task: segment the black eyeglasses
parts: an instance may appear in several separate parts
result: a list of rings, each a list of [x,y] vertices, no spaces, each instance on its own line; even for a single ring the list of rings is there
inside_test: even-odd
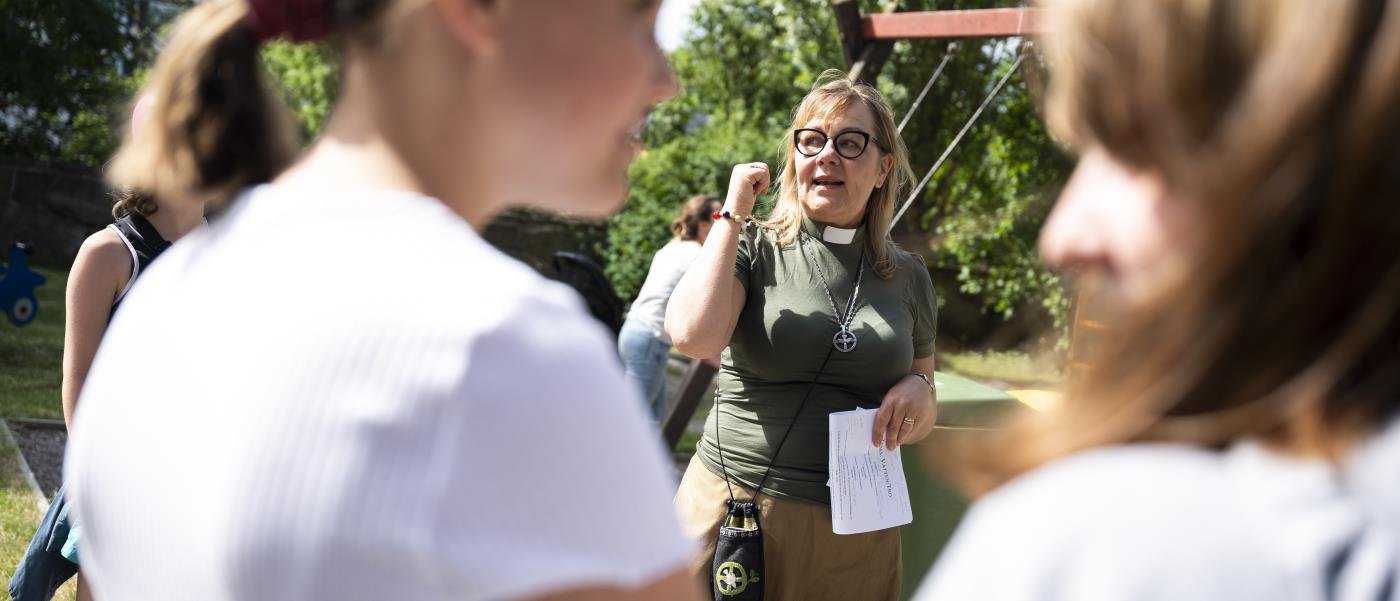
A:
[[[844,158],[853,160],[863,155],[872,138],[868,133],[857,130],[846,130],[829,139],[826,133],[818,129],[802,128],[794,131],[794,147],[802,155],[808,157],[814,157],[820,154],[825,148],[829,140],[833,140],[837,154]],[[876,142],[877,147],[884,147]]]

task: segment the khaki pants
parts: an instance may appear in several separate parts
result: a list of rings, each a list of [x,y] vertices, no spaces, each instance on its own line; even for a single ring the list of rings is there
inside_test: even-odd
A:
[[[765,601],[895,601],[899,595],[901,572],[900,536],[897,528],[854,535],[837,535],[832,532],[830,506],[774,497],[764,494],[758,499],[766,572],[762,577]],[[712,568],[717,532],[729,494],[725,480],[713,473],[697,457],[692,459],[682,480],[674,502],[686,536],[703,543],[702,549],[689,568],[708,593],[714,587]],[[735,500],[751,500],[754,491],[734,483]]]

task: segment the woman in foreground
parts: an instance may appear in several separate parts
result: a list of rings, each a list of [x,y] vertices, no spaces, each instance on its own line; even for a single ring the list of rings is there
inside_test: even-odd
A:
[[[657,2],[541,0],[209,0],[182,16],[147,85],[157,98],[147,128],[121,148],[110,177],[174,202],[228,203],[223,215],[170,249],[128,297],[98,354],[84,390],[67,472],[85,531],[81,554],[97,599],[691,599],[696,591],[681,570],[690,551],[671,512],[668,467],[616,362],[608,336],[585,314],[577,297],[489,247],[476,232],[511,203],[599,217],[619,208],[636,129],[649,105],[673,94],[674,83],[652,36]],[[260,41],[280,36],[307,41],[332,34],[341,50],[343,83],[337,107],[320,139],[297,160],[287,117],[264,83],[257,57]]]
[[[1012,431],[995,449],[951,459],[971,468],[973,489],[996,488],[978,501],[916,598],[1004,600],[1383,600],[1400,598],[1400,207],[1400,5],[1395,1],[1262,2],[1159,0],[1059,0],[1048,2],[1052,76],[1049,106],[1050,126],[1080,153],[1080,162],[1042,234],[1040,249],[1050,264],[1095,278],[1121,310],[1088,376],[1075,384],[1063,409]]]

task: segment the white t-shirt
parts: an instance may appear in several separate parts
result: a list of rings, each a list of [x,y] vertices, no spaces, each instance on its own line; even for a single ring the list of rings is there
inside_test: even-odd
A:
[[[1222,454],[1180,445],[1130,445],[1082,453],[1053,463],[1009,483],[976,503],[914,601],[972,600],[987,601],[1375,601],[1400,599],[1400,480],[1400,425],[1393,425],[1341,466],[1282,456],[1253,443],[1239,444]]]
[[[666,308],[673,290],[701,250],[701,244],[695,240],[686,241],[678,239],[673,239],[655,253],[646,279],[628,312],[628,319],[642,323],[656,331],[665,342],[670,342],[664,331],[664,323]]]
[[[488,600],[518,598],[587,584],[637,586],[681,568],[693,550],[679,531],[670,501],[674,488],[660,447],[619,367],[609,336],[586,315],[576,295],[494,250],[441,203],[408,193],[376,192],[337,197],[264,186],[245,194],[222,219],[178,242],[142,277],[108,330],[84,389],[66,468],[84,535],[81,548],[84,574],[104,601],[168,599],[233,600]]]

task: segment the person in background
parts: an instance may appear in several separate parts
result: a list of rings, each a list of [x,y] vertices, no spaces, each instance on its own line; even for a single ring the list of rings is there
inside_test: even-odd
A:
[[[695,599],[697,591],[682,569],[691,551],[670,509],[670,470],[605,334],[572,291],[490,247],[477,232],[512,204],[599,218],[616,211],[625,198],[627,168],[637,151],[637,132],[651,104],[672,96],[676,87],[653,33],[658,2],[627,0],[208,0],[181,15],[146,84],[156,99],[142,131],[124,143],[109,169],[112,182],[151,191],[161,201],[217,204],[219,217],[166,252],[128,297],[100,347],[82,393],[65,472],[85,534],[80,545],[85,572],[100,600],[494,600]],[[259,45],[277,37],[334,41],[341,57],[339,100],[320,138],[299,157],[291,121],[260,70]]]
[[[1241,2],[1230,0],[1049,0],[1049,125],[1079,153],[1079,162],[1041,234],[1041,252],[1049,264],[1096,281],[1117,312],[1088,374],[1073,383],[1064,408],[1026,421],[975,452],[947,457],[973,493],[982,493],[915,599],[1046,600],[1386,601],[1400,596],[1400,204],[1400,2],[1373,0],[1325,2]]]
[[[664,329],[665,312],[673,289],[698,254],[712,227],[712,216],[722,208],[721,202],[714,197],[701,195],[690,198],[681,206],[681,214],[674,219],[670,226],[673,238],[654,254],[646,279],[631,306],[619,336],[618,346],[628,379],[638,388],[654,420],[659,422],[665,418],[668,406],[666,371],[671,342]]]
[[[150,195],[127,188],[116,191],[112,212],[114,223],[88,237],[79,249],[67,279],[61,397],[65,425],[71,430],[80,390],[103,335],[123,299],[141,274],[171,243],[205,224],[202,204],[162,203]],[[51,598],[56,588],[72,576],[79,563],[78,547],[82,529],[72,521],[66,491],[61,486],[12,579],[8,590],[15,601],[44,600]],[[131,122],[133,134],[145,118],[153,99],[148,96],[140,98],[132,112]],[[91,599],[91,592],[78,571],[77,595],[80,600]]]

